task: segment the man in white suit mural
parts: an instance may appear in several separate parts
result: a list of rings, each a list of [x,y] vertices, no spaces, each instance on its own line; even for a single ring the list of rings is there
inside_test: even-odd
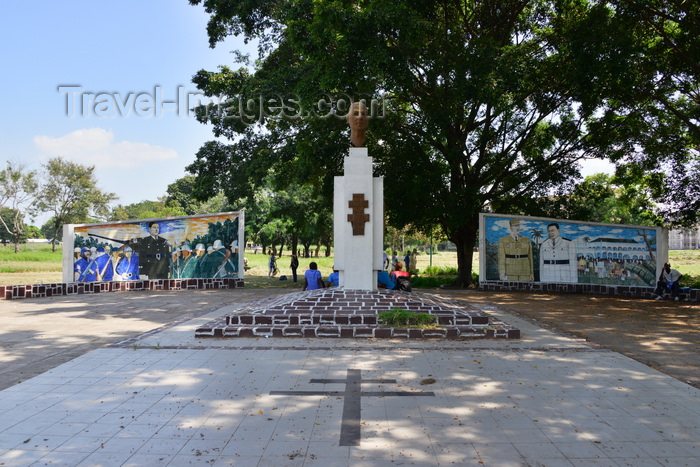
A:
[[[548,238],[540,244],[540,282],[574,283],[578,283],[576,246],[573,242],[560,236],[560,226],[556,223],[552,223],[547,226]]]

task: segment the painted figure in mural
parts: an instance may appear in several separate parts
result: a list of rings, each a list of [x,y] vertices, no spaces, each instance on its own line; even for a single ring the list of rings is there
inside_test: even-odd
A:
[[[180,274],[180,278],[187,279],[196,277],[195,274],[197,266],[198,261],[198,257],[192,254],[191,248],[189,244],[186,243],[182,245],[181,250],[182,255],[181,257]]]
[[[227,276],[237,276],[238,272],[239,253],[238,244],[238,240],[233,240],[227,252]]]
[[[74,280],[78,282],[92,282],[97,280],[97,266],[95,258],[92,258],[92,253],[90,249],[86,248],[81,248],[81,256],[79,260],[74,263]]]
[[[109,252],[111,252],[111,248],[107,246],[108,247],[98,247],[96,251],[98,255],[95,259],[97,267],[97,281],[112,281],[114,272]]]
[[[351,141],[355,147],[363,147],[366,140],[366,131],[368,124],[368,113],[367,108],[364,102],[360,101],[352,104],[346,117],[351,129]]]
[[[134,280],[140,280],[139,269],[139,257],[133,254],[132,248],[128,246],[124,246],[122,254],[121,252],[120,257],[115,269],[115,280],[123,281]]]
[[[577,257],[575,243],[560,236],[560,226],[556,223],[552,223],[547,226],[548,238],[540,244],[540,282],[573,283],[578,283],[577,272]]]
[[[148,224],[150,236],[135,240],[139,258],[139,274],[142,276],[147,276],[149,280],[158,279],[167,279],[169,274],[170,264],[170,243],[164,238],[159,236],[160,230],[160,226],[157,221],[153,221]]]
[[[180,262],[180,247],[173,246],[171,253],[170,272],[170,278],[180,278],[180,268],[179,270]]]
[[[530,239],[519,234],[521,228],[519,219],[514,219],[509,222],[510,228],[510,234],[499,239],[498,244],[498,267],[500,280],[505,281],[534,281],[534,276],[532,246]]]
[[[223,242],[219,239],[214,241],[213,246],[214,250],[210,256],[210,260],[208,261],[209,267],[210,277],[215,278],[222,278],[227,276],[227,265],[230,272],[230,267],[228,263],[227,251],[224,247]]]
[[[196,264],[194,272],[192,277],[196,278],[200,278],[204,277],[202,272],[204,264],[204,260],[206,255],[205,245],[202,243],[198,243],[195,248],[195,252]]]

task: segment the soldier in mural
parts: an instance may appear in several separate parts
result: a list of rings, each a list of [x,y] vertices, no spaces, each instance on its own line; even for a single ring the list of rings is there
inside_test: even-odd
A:
[[[170,267],[170,243],[163,237],[159,236],[160,226],[157,221],[152,221],[148,225],[150,235],[140,239],[134,239],[133,243],[136,247],[139,259],[139,276],[147,276],[148,280],[159,279],[168,279]]]
[[[97,266],[94,258],[92,258],[92,253],[90,249],[86,248],[81,248],[81,256],[79,260],[74,263],[74,280],[78,282],[92,282],[97,280]]]
[[[120,258],[115,268],[115,280],[123,281],[134,280],[140,280],[139,271],[139,257],[133,254],[132,248],[128,246],[125,246],[122,253],[120,254]]]
[[[101,247],[103,246],[97,248],[97,256],[95,259],[98,273],[97,278],[98,281],[112,281],[114,271],[112,265],[110,254],[111,250],[110,246]]]
[[[534,281],[534,276],[532,246],[530,239],[520,235],[520,222],[517,218],[509,222],[511,234],[499,239],[498,246],[498,267],[500,280],[505,281]]]
[[[193,278],[197,277],[195,274],[197,266],[198,260],[196,256],[192,255],[190,244],[184,243],[181,248],[181,255],[180,274],[180,278],[185,279]]]
[[[180,248],[173,246],[171,254],[170,271],[170,278],[180,278]]]
[[[227,267],[228,275],[236,275],[238,272],[239,250],[238,249],[238,241],[234,240],[231,244],[229,250],[227,250],[228,259],[227,260]]]
[[[202,274],[202,269],[204,264],[204,260],[206,255],[205,245],[202,243],[198,243],[195,248],[195,254],[196,264],[193,277],[198,278],[204,277]]]
[[[204,273],[207,275],[204,277],[215,278],[219,278],[226,277],[227,273],[227,259],[226,250],[221,240],[218,239],[214,241],[213,247],[213,251],[207,255],[207,259],[205,263]]]
[[[548,238],[540,244],[540,282],[578,283],[576,246],[573,242],[560,236],[560,231],[559,224],[555,223],[550,223],[547,227]]]

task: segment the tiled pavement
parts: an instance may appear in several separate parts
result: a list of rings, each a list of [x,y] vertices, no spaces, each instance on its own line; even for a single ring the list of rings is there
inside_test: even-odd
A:
[[[523,331],[520,340],[429,341],[280,338],[195,339],[193,330],[232,309],[226,308],[109,348],[95,350],[32,379],[0,392],[0,465],[94,465],[377,466],[391,465],[586,466],[700,465],[700,391],[623,356],[554,333],[492,307],[484,310]]]

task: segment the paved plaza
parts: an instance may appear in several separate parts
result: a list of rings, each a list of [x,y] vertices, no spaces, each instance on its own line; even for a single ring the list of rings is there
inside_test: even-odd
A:
[[[0,465],[141,466],[171,465],[298,466],[482,465],[493,466],[700,466],[700,391],[629,358],[546,329],[484,303],[476,307],[521,330],[519,340],[410,340],[273,338],[195,339],[194,329],[238,308],[235,289],[231,294],[233,303],[153,330],[89,352],[0,392]]]

